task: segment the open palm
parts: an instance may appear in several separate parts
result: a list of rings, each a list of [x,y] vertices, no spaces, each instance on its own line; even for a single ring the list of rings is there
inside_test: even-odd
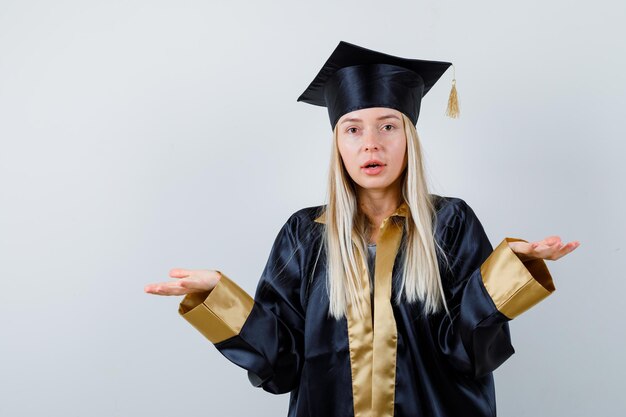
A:
[[[574,241],[567,243],[562,243],[560,236],[549,236],[542,240],[534,242],[508,242],[509,246],[518,256],[523,261],[535,259],[556,260],[571,252],[580,245],[580,241]]]
[[[144,292],[159,295],[184,295],[198,292],[211,291],[217,284],[222,274],[216,270],[190,270],[177,268],[170,271],[169,276],[178,280],[173,281],[149,284],[144,287]]]

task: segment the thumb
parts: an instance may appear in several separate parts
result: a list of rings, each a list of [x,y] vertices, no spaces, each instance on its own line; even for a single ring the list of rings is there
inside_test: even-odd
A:
[[[169,275],[170,277],[175,278],[186,278],[190,276],[191,272],[190,270],[179,268],[175,268],[170,270]]]

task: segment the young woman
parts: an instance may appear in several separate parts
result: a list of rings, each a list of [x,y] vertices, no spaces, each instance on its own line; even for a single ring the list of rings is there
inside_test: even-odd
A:
[[[289,417],[496,416],[495,393],[492,371],[513,354],[508,323],[556,290],[544,260],[556,260],[575,249],[579,242],[562,243],[558,235],[536,242],[507,237],[494,249],[474,211],[463,199],[429,194],[423,168],[419,139],[415,127],[422,98],[451,63],[404,59],[341,42],[299,101],[327,106],[334,135],[326,205],[304,208],[292,214],[278,233],[253,299],[221,271],[172,269],[169,276],[177,280],[146,286],[145,292],[162,295],[185,295],[178,312],[208,339],[229,360],[247,370],[250,382],[274,394],[290,392]]]

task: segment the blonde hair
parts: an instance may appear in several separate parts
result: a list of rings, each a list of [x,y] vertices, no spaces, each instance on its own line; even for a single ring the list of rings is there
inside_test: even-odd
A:
[[[330,302],[329,315],[337,319],[344,317],[350,304],[355,305],[359,315],[363,319],[362,302],[364,297],[371,297],[360,286],[359,282],[367,252],[367,244],[370,231],[365,217],[358,209],[354,183],[345,168],[338,149],[338,131],[335,127],[333,134],[333,142],[328,180],[325,235],[323,240],[327,256],[327,286]],[[403,222],[406,232],[401,244],[403,269],[401,283],[395,302],[400,305],[403,293],[409,303],[419,301],[423,302],[423,313],[427,315],[441,311],[442,306],[449,313],[442,288],[436,250],[440,251],[446,263],[448,262],[443,251],[434,238],[434,225],[436,221],[436,213],[424,175],[421,147],[415,127],[408,117],[402,113],[402,118],[407,141],[408,164],[402,175],[402,195],[411,212],[405,217],[391,218],[397,222]],[[354,235],[356,243],[352,240]]]

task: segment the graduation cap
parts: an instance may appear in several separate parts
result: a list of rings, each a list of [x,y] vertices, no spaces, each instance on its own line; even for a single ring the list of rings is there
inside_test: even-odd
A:
[[[448,62],[402,58],[375,51],[343,41],[340,42],[315,78],[296,101],[327,107],[332,130],[342,115],[358,109],[373,107],[386,107],[395,109],[405,114],[416,125],[422,99],[452,63]],[[454,75],[448,105],[447,116],[454,118],[458,117],[459,112]]]

